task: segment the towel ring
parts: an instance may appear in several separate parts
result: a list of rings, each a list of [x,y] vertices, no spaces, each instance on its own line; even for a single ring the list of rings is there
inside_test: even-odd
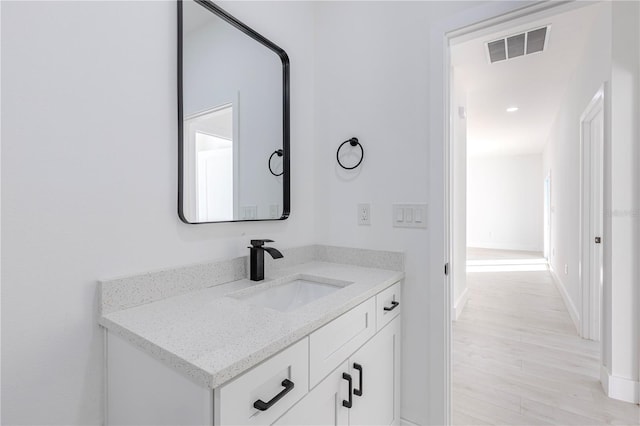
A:
[[[363,146],[359,143],[358,138],[352,137],[341,144],[338,149],[336,156],[338,164],[344,169],[348,170],[352,170],[358,167],[362,163],[364,156],[364,151]],[[354,166],[350,167],[345,166],[340,160],[340,151],[345,144],[349,143],[352,147],[359,146],[361,151],[361,156],[359,161]]]
[[[277,174],[272,170],[271,163],[273,156],[276,155],[279,157],[282,157],[283,155],[283,151],[282,149],[278,149],[273,152],[269,158],[268,163],[269,170],[271,173],[273,175],[277,177],[277,176],[281,176],[284,172],[284,169],[281,173]]]

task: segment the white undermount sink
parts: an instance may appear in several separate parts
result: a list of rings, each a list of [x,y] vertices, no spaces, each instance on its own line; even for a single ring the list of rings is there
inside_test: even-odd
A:
[[[290,312],[316,300],[333,293],[345,287],[350,282],[330,283],[314,281],[309,279],[299,278],[282,284],[266,288],[249,294],[235,297],[238,299],[257,306],[268,308],[284,312]]]

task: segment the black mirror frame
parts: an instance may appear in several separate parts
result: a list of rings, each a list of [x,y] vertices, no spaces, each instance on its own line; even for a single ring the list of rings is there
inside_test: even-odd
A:
[[[290,83],[289,58],[284,50],[243,23],[209,0],[193,0],[225,21],[274,52],[280,57],[282,63],[283,105],[283,207],[282,215],[277,219],[258,219],[205,222],[189,222],[184,215],[183,208],[184,197],[183,190],[184,159],[183,154],[184,141],[183,116],[183,53],[182,49],[183,37],[183,17],[182,0],[177,0],[177,74],[178,106],[178,216],[185,224],[195,224],[266,221],[283,220],[288,219],[290,212]]]

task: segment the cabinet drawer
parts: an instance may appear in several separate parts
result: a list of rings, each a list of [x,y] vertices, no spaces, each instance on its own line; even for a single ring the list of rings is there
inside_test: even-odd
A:
[[[401,283],[399,282],[379,293],[376,297],[376,300],[377,330],[380,330],[400,313],[401,307],[400,305],[401,301]]]
[[[215,425],[270,425],[308,392],[308,363],[309,357],[308,338],[305,338],[289,347],[225,385],[214,391],[214,397]],[[262,401],[263,410],[254,407],[255,401]]]
[[[371,337],[376,333],[375,319],[375,298],[374,296],[316,331],[309,336],[309,349],[310,363],[309,380],[311,388],[318,383]]]

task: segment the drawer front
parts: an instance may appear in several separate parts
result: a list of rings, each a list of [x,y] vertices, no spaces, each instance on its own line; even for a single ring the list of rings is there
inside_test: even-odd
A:
[[[214,399],[215,425],[270,425],[308,392],[308,363],[309,357],[308,338],[306,337],[300,341],[289,347],[225,385],[215,390]],[[265,410],[254,407],[256,403]]]
[[[376,333],[375,320],[375,298],[374,296],[316,331],[309,336],[309,351],[310,363],[309,380],[311,388],[317,384],[371,337]]]
[[[376,300],[377,330],[380,330],[401,312],[401,283],[399,282],[379,293],[376,297]]]

